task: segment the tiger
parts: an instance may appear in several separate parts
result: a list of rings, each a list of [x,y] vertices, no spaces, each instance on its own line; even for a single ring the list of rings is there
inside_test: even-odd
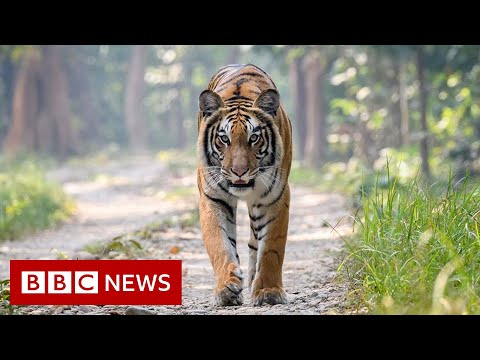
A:
[[[243,275],[237,250],[236,223],[237,201],[245,201],[248,208],[250,223],[248,270],[248,288],[253,306],[281,304],[287,303],[287,296],[283,287],[282,272],[289,222],[290,188],[288,181],[292,159],[292,124],[283,106],[275,83],[265,71],[253,64],[231,64],[220,68],[210,80],[206,89],[200,93],[198,101],[198,134],[197,151],[198,157],[197,180],[199,195],[199,212],[202,237],[215,275],[214,304],[220,306],[243,305]]]

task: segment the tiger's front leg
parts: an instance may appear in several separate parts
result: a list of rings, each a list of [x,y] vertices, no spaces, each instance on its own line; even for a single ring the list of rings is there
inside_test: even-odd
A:
[[[288,183],[282,194],[278,200],[271,204],[258,204],[250,207],[251,228],[257,244],[257,250],[253,246],[249,247],[252,252],[257,251],[254,278],[251,288],[251,292],[252,302],[254,306],[258,306],[264,303],[273,305],[287,303],[287,297],[283,288],[282,275],[282,268],[283,264],[288,230],[290,193]]]
[[[236,200],[232,199],[230,202],[202,193],[200,199],[199,208],[200,220],[204,243],[208,254],[216,277],[215,300],[215,304],[220,306],[239,305],[243,304],[242,288],[242,279],[243,279],[236,247]]]

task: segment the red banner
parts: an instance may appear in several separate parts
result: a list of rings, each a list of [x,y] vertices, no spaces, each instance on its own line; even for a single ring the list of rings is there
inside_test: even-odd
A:
[[[10,304],[15,305],[182,305],[182,265],[181,260],[10,260]]]

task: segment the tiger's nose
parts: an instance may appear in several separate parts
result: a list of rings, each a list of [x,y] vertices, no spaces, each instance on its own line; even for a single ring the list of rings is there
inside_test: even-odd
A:
[[[245,166],[239,166],[235,167],[235,166],[231,168],[231,170],[232,172],[239,177],[243,176],[244,175],[248,172],[249,169]]]

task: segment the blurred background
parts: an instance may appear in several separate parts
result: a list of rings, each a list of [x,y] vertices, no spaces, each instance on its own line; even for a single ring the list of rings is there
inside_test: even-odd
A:
[[[106,171],[112,160],[124,160],[143,153],[146,164],[160,165],[167,162],[178,171],[181,166],[190,171],[190,193],[195,194],[195,181],[198,97],[218,68],[230,63],[253,63],[268,72],[275,81],[294,128],[294,158],[290,179],[293,184],[312,186],[320,191],[336,191],[353,198],[367,188],[388,183],[384,175],[377,181],[375,174],[391,164],[389,173],[404,182],[419,176],[431,182],[446,180],[451,171],[456,182],[467,174],[474,177],[480,170],[480,47],[474,45],[90,45],[0,45],[0,233],[0,239],[13,238],[31,228],[46,228],[68,213],[61,187],[48,181],[45,176],[65,186],[65,180],[87,176],[110,181],[114,173]],[[143,170],[126,166],[121,171],[131,177]],[[147,171],[167,179],[153,168]],[[158,188],[166,188],[166,183],[157,183]],[[140,159],[130,161],[140,167]]]
[[[294,153],[291,182],[313,186],[320,190],[343,192],[349,196],[360,193],[364,183],[382,185],[382,177],[378,182],[373,175],[390,163],[390,174],[406,181],[419,175],[431,182],[446,179],[451,171],[456,181],[467,175],[476,176],[480,170],[480,57],[480,47],[476,45],[30,45],[0,45],[0,204],[0,238],[10,238],[27,227],[42,228],[53,222],[51,214],[56,214],[57,206],[64,215],[65,203],[60,199],[61,189],[43,180],[45,173],[62,168],[62,176],[49,176],[60,183],[88,164],[95,164],[99,176],[108,166],[108,159],[123,159],[136,154],[147,154],[153,162],[166,159],[176,166],[188,165],[193,175],[196,165],[198,96],[218,69],[229,63],[253,63],[268,72],[275,81],[293,125]],[[124,173],[134,173],[134,169],[124,169]]]
[[[477,171],[480,133],[480,108],[478,102],[480,87],[479,45],[323,45],[317,46],[271,45],[70,45],[0,45],[0,142],[3,159],[31,153],[62,159],[109,149],[119,149],[132,151],[194,148],[197,134],[196,121],[198,96],[218,68],[229,63],[254,63],[267,71],[275,81],[294,126],[295,161],[315,169],[333,161],[342,169],[361,166],[372,168],[388,154],[411,163],[421,162],[421,169],[428,177],[442,171],[450,164],[460,171]]]
[[[385,313],[480,313],[480,264],[477,257],[480,250],[480,191],[478,179],[480,168],[480,45],[30,45],[0,45],[0,254],[0,315],[8,294],[8,261],[13,258],[100,258],[136,258],[147,255],[156,258],[201,259],[197,268],[211,269],[201,241],[198,216],[198,190],[195,186],[198,96],[218,69],[230,63],[253,63],[272,75],[293,125],[294,155],[290,180],[292,187],[292,225],[289,232],[297,241],[291,242],[291,272],[298,263],[320,266],[315,279],[296,284],[300,289],[320,281],[331,282],[319,271],[325,271],[320,258],[330,262],[338,239],[334,239],[347,208],[356,226],[345,225],[357,234],[345,251],[349,254],[338,269],[346,273],[356,308],[375,307]],[[189,277],[196,298],[207,297],[196,286],[211,280],[203,270]],[[248,238],[248,217],[244,209],[244,232]],[[474,179],[468,183],[462,180],[469,176]],[[26,236],[25,242],[12,241]]]

